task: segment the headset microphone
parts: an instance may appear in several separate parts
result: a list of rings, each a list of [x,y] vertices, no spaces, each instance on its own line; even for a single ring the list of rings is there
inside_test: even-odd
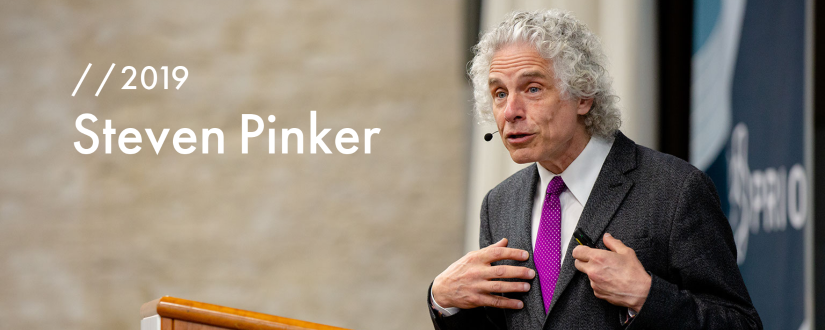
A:
[[[486,133],[484,136],[484,140],[487,141],[491,141],[493,137],[493,134],[499,132],[497,131],[496,131],[492,133]]]

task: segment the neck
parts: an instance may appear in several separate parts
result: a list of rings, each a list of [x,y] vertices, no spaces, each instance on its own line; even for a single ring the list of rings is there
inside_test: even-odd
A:
[[[590,140],[591,136],[586,131],[583,127],[581,129],[577,130],[573,137],[568,141],[567,145],[559,156],[552,159],[537,162],[552,173],[557,175],[561,173],[579,156]]]

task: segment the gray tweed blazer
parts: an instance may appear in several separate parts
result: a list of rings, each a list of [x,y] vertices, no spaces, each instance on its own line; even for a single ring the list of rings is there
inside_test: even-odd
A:
[[[736,250],[731,228],[721,209],[718,196],[712,182],[704,173],[680,159],[637,145],[619,131],[577,224],[594,240],[598,248],[605,249],[601,238],[606,231],[636,251],[638,258],[652,277],[650,292],[645,304],[629,325],[623,327],[620,320],[627,310],[595,297],[587,276],[576,269],[571,255],[575,244],[573,239],[568,245],[549,313],[544,312],[538,276],[531,281],[531,291],[524,293],[508,293],[503,296],[524,301],[525,309],[507,310],[488,307],[464,310],[450,317],[443,317],[431,308],[428,293],[428,308],[436,330],[469,329],[701,329],[762,329],[761,321],[752,304],[736,263]],[[536,269],[532,258],[531,227],[532,203],[539,176],[534,164],[516,173],[491,190],[484,199],[481,211],[480,246],[485,247],[503,238],[508,238],[510,247],[527,250],[531,257],[525,262],[506,260],[493,264],[512,265]]]

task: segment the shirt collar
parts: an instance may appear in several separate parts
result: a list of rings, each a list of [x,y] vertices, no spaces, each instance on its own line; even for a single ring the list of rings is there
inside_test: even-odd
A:
[[[577,158],[560,174],[570,192],[582,205],[586,205],[587,201],[600,172],[602,166],[608,155],[614,140],[593,136]],[[546,190],[548,184],[556,175],[549,171],[539,164],[537,164],[538,171],[540,176],[542,192]]]

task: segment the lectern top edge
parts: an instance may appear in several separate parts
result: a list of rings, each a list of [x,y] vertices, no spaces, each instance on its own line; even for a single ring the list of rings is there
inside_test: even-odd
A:
[[[347,329],[271,315],[227,307],[194,301],[167,296],[142,304],[140,311],[141,317],[145,320],[151,317],[159,319],[149,323],[156,324],[159,330],[166,330],[164,324],[169,324],[169,330],[173,327],[177,330],[178,326],[172,326],[173,323],[184,322],[180,325],[189,324],[199,324],[221,329],[250,330],[346,330]]]

